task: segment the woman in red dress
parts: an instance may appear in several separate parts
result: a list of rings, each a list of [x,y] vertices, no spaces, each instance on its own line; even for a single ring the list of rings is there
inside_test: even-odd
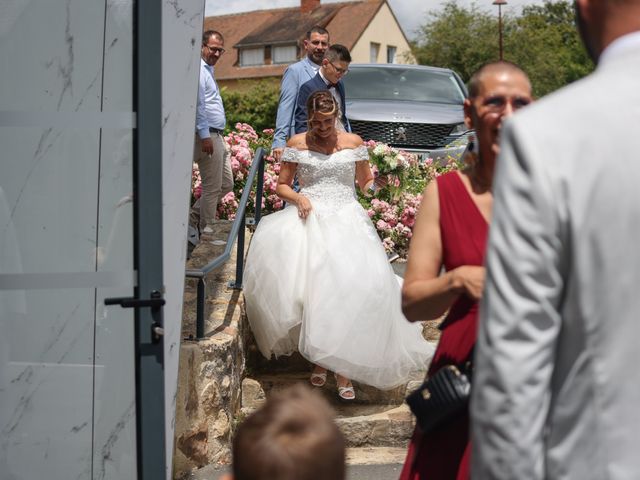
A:
[[[492,199],[491,188],[502,120],[531,101],[531,87],[527,76],[519,67],[507,62],[498,62],[485,65],[470,80],[469,97],[464,103],[465,123],[476,131],[476,148],[466,154],[467,168],[440,176],[426,187],[413,234],[403,288],[403,312],[410,321],[436,319],[448,312],[440,327],[442,334],[427,375],[432,375],[446,364],[462,365],[470,358],[476,340],[478,303],[483,288],[485,271],[483,266],[485,247],[491,215]],[[470,444],[468,411],[425,435],[416,427],[400,479],[405,480],[467,480],[470,476]]]

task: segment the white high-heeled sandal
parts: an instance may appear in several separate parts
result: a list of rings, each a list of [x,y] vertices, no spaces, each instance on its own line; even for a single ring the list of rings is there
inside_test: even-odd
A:
[[[317,387],[321,387],[325,385],[327,376],[327,372],[322,373],[312,373],[310,377],[310,382],[312,386]]]
[[[355,400],[355,391],[353,385],[349,386],[342,386],[338,385],[338,375],[334,373],[334,375],[336,382],[338,393],[339,398],[345,401],[351,401]]]

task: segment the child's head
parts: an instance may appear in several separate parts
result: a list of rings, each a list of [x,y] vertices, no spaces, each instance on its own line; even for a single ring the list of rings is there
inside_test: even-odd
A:
[[[233,443],[233,468],[234,480],[343,480],[345,476],[345,442],[342,434],[334,422],[332,409],[319,394],[302,385],[297,385],[273,394],[261,408],[246,419],[238,428]]]

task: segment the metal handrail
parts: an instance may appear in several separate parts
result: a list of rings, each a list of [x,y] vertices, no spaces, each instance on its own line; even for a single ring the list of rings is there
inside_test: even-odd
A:
[[[204,324],[205,284],[205,277],[211,272],[221,267],[230,259],[233,242],[237,237],[236,270],[236,280],[231,284],[232,288],[241,289],[242,285],[244,264],[244,240],[246,221],[246,208],[255,177],[257,176],[256,197],[254,224],[258,223],[261,217],[262,199],[264,176],[264,149],[260,146],[256,151],[246,181],[233,224],[228,236],[224,252],[203,267],[196,269],[187,269],[185,273],[186,277],[198,279],[197,292],[196,327],[196,339],[205,339]]]

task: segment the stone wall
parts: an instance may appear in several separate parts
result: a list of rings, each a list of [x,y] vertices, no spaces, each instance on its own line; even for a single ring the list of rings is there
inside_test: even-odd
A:
[[[183,340],[181,345],[176,404],[176,438],[174,458],[174,478],[184,478],[193,470],[210,464],[230,462],[230,444],[234,428],[234,419],[241,409],[241,384],[245,366],[244,355],[244,344],[241,326],[242,292],[229,287],[228,283],[235,280],[235,247],[233,257],[219,270],[209,275],[206,281],[206,291],[205,332],[209,332],[205,340]],[[186,268],[204,265],[224,251],[224,245],[213,245],[211,241],[225,239],[231,223],[222,222],[212,236],[203,236]],[[183,333],[184,338],[195,337],[196,279],[187,279],[185,290]]]

